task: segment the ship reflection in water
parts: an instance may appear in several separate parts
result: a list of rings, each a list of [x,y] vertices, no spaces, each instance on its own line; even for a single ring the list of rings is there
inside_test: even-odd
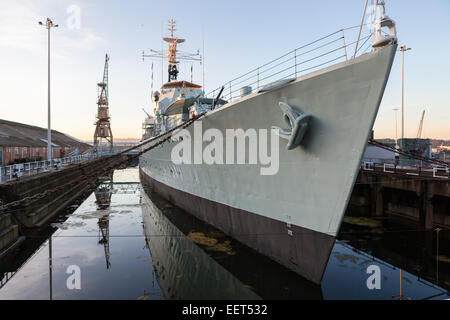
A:
[[[40,232],[38,236],[29,238],[11,255],[0,260],[0,299],[294,299],[447,299],[450,286],[449,230],[439,231],[439,252],[436,252],[437,232],[420,232],[413,226],[406,226],[391,219],[376,220],[352,217],[349,209],[340,234],[331,254],[321,287],[316,285],[261,254],[245,246],[166,201],[144,186],[139,185],[138,169],[115,170],[114,176],[104,177],[98,188],[75,210],[69,210],[68,214]],[[66,286],[68,266],[79,265],[81,272],[81,290],[71,290]],[[368,290],[367,283],[373,272],[367,273],[372,265],[380,269],[380,289]],[[52,251],[52,269],[49,273],[49,255]]]
[[[206,224],[174,206],[145,187],[146,192],[142,192],[144,229],[146,239],[154,261],[154,266],[165,297],[170,299],[327,299],[448,299],[449,275],[448,253],[441,252],[439,270],[436,269],[433,241],[433,232],[412,233],[391,222],[383,224],[366,218],[347,218],[340,236],[333,249],[321,286],[317,286],[268,258],[230,238],[211,226]],[[367,272],[368,267],[376,265],[380,268],[380,289],[368,290],[367,279],[373,274]],[[448,233],[440,232],[441,247],[445,249],[444,243],[448,243]],[[437,271],[440,277],[439,283],[442,287],[435,286]],[[391,232],[384,232],[384,228],[391,228]],[[399,265],[406,270],[399,269],[393,265]],[[429,247],[423,247],[427,240]]]
[[[317,286],[262,255],[230,238],[213,227],[204,223],[172,205],[147,189],[142,195],[143,206],[142,210],[145,235],[153,260],[160,284],[167,299],[302,299],[322,299],[321,288]]]

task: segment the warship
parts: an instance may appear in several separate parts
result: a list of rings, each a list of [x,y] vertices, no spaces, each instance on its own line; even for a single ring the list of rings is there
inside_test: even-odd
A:
[[[168,82],[151,95],[154,105],[153,115],[145,118],[143,140],[154,139],[151,143],[158,143],[161,135],[189,120],[195,119],[190,125],[170,133],[172,138],[140,156],[140,175],[143,182],[169,201],[205,222],[214,226],[233,238],[280,263],[316,284],[320,284],[356,180],[365,148],[383,96],[397,48],[396,23],[386,15],[384,1],[375,0],[372,27],[366,37],[362,35],[365,13],[361,24],[356,27],[357,39],[352,42],[345,37],[343,29],[298,48],[229,82],[206,95],[202,86],[186,80],[178,80],[179,64],[177,54],[193,59],[193,55],[179,54],[178,46],[186,40],[175,37],[173,19],[170,26],[170,36],[163,38],[168,44]],[[162,51],[153,56],[162,57]],[[367,42],[367,49],[360,51]],[[354,54],[349,54],[354,46]]]

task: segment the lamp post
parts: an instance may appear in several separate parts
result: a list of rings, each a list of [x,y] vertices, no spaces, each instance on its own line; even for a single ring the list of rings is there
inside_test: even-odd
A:
[[[47,18],[46,22],[44,23],[40,21],[39,20],[39,25],[44,26],[48,31],[48,121],[47,142],[47,160],[51,160],[52,158],[51,132],[51,128],[50,105],[50,29],[56,27],[58,27],[58,25],[54,25],[51,19]]]
[[[404,46],[403,44],[400,49],[400,50],[402,53],[402,107],[401,105],[402,113],[402,139],[406,138],[405,137],[404,134],[404,63],[405,65],[404,60],[405,52],[411,50],[411,48],[406,48],[405,44]]]
[[[394,108],[393,110],[395,113],[395,138],[396,142],[398,139],[398,135],[397,124],[398,124],[397,115],[399,110],[398,108]]]

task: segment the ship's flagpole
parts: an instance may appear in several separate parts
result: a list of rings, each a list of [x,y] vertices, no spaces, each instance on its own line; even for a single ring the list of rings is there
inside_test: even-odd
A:
[[[151,96],[153,99],[153,94],[154,78],[154,62],[152,62],[151,71]]]
[[[190,80],[192,84],[193,82],[193,66],[191,63],[190,77]]]
[[[366,13],[368,4],[368,0],[366,0],[365,5],[363,12],[360,26],[359,31],[358,37],[355,48],[355,52],[353,58],[355,58],[357,53],[360,39],[363,25],[364,23]]]
[[[164,22],[161,22],[161,56],[161,87],[163,86],[164,82],[164,75],[163,77],[164,71],[163,60],[164,60],[163,43],[164,32],[163,31],[164,26]]]
[[[205,85],[205,48],[204,31],[204,25],[202,28],[202,44],[203,48],[202,49],[203,53],[201,61],[202,65],[203,73],[203,91],[206,92]]]

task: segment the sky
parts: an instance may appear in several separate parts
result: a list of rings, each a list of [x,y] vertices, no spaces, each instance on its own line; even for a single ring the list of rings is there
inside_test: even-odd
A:
[[[0,118],[47,128],[47,31],[37,23],[49,17],[60,27],[51,30],[51,94],[52,128],[83,140],[92,140],[96,110],[97,84],[102,79],[105,54],[110,54],[109,75],[109,97],[112,129],[115,138],[140,138],[142,121],[146,117],[141,108],[152,109],[150,95],[151,61],[141,61],[142,50],[161,48],[161,32],[167,33],[167,21],[173,17],[177,22],[177,36],[188,39],[180,48],[188,52],[204,51],[205,84],[206,92],[305,43],[340,29],[360,24],[364,0],[333,0],[223,1],[81,0],[0,0]],[[422,110],[426,111],[422,138],[450,139],[450,2],[446,0],[386,0],[387,14],[396,21],[399,41],[412,48],[405,56],[405,137],[416,137]],[[374,128],[376,138],[395,138],[396,126],[394,109],[401,107],[401,56],[398,52]],[[154,64],[154,89],[161,86],[161,68],[159,63]],[[203,84],[202,66],[194,63],[194,82]],[[180,78],[189,79],[190,64],[181,66]],[[397,130],[400,136],[400,112],[398,112]],[[167,81],[166,69],[163,75]]]

